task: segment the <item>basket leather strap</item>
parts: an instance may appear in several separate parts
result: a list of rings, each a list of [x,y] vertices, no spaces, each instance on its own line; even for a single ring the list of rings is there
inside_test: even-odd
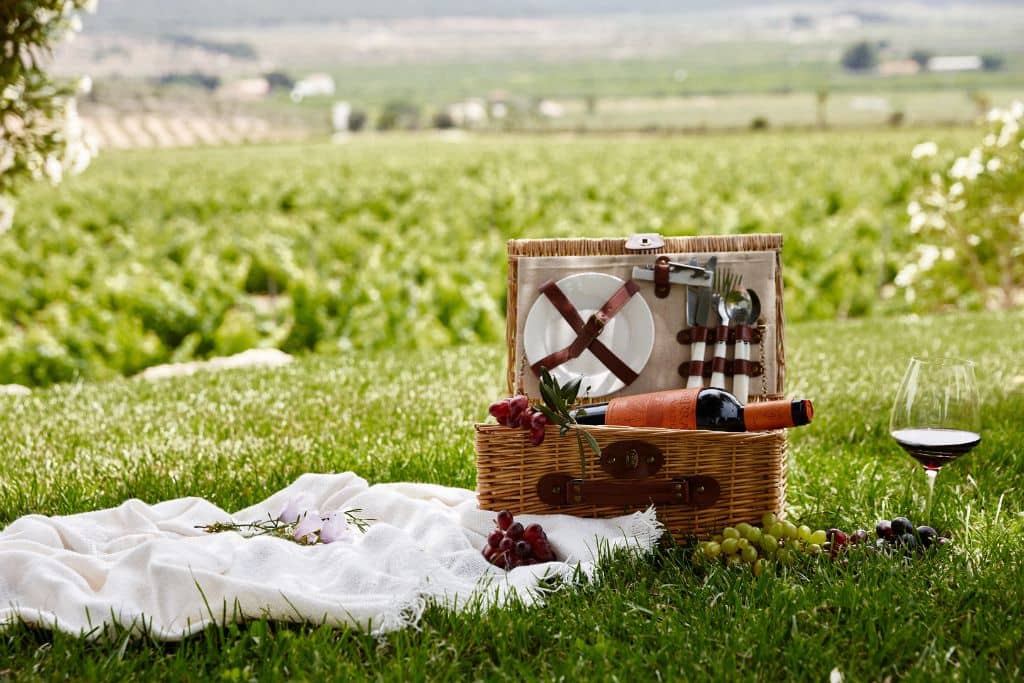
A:
[[[554,506],[577,505],[581,504],[623,506],[671,505],[687,505],[698,508],[709,507],[717,501],[720,493],[719,481],[711,477],[695,475],[664,480],[655,479],[622,481],[584,479],[563,473],[544,474],[538,481],[537,495],[543,502]]]
[[[539,376],[542,368],[551,369],[579,356],[585,350],[589,349],[616,377],[627,385],[631,383],[639,376],[606,346],[597,339],[607,322],[614,317],[639,289],[634,281],[628,279],[585,323],[577,310],[554,281],[547,281],[540,288],[540,292],[544,294],[577,335],[576,339],[568,346],[551,354],[531,365],[531,370]]]

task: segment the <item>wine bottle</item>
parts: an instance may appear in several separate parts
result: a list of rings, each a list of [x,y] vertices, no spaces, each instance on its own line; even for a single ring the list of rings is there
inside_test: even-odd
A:
[[[611,425],[635,427],[654,427],[678,429],[697,429],[734,432],[771,430],[808,424],[813,418],[813,406],[810,400],[803,399],[754,402],[744,405],[733,395],[718,388],[687,388],[615,398],[608,402],[581,406],[582,414],[576,414],[576,422],[586,425]]]

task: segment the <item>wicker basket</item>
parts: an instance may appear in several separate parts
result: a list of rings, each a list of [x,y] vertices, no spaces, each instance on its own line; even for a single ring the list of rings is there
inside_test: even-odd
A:
[[[476,429],[477,485],[480,504],[484,509],[508,509],[515,513],[557,513],[609,517],[655,505],[659,518],[678,540],[709,535],[723,526],[743,522],[756,523],[765,511],[781,512],[785,502],[786,476],[786,438],[785,431],[738,433],[602,426],[586,427],[601,448],[600,456],[585,448],[582,457],[577,438],[571,433],[560,437],[558,428],[551,425],[541,446],[530,445],[526,432],[493,424],[477,424]],[[525,361],[517,351],[520,268],[522,259],[557,256],[647,256],[653,254],[726,254],[734,252],[770,252],[774,264],[772,281],[753,283],[764,291],[771,287],[774,304],[761,318],[761,349],[773,350],[771,377],[765,370],[758,399],[776,398],[783,392],[785,364],[782,309],[781,235],[749,235],[741,236],[664,238],[664,245],[650,250],[629,251],[626,239],[517,240],[509,242],[508,391],[528,393],[533,401],[538,398],[524,379]],[[629,386],[617,395],[630,394]]]

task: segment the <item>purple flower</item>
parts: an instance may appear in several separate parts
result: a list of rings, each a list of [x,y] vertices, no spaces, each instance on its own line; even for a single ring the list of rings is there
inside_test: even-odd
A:
[[[322,521],[318,512],[314,510],[303,512],[293,532],[293,538],[302,543],[312,544],[316,542],[317,538],[317,532],[321,530]]]
[[[313,502],[312,496],[304,493],[287,501],[279,513],[278,518],[281,521],[289,524],[294,523],[309,509]]]
[[[351,532],[348,521],[344,514],[336,512],[330,515],[324,523],[320,531],[320,541],[324,543],[331,543],[342,539],[348,536]]]

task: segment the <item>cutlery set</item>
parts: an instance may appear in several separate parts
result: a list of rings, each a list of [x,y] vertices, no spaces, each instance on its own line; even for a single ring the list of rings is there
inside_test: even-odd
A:
[[[687,328],[681,331],[677,337],[679,343],[690,346],[690,360],[679,365],[679,373],[687,379],[686,388],[699,388],[704,386],[706,347],[713,342],[709,387],[725,389],[727,374],[733,377],[732,393],[745,403],[749,397],[749,379],[763,371],[759,364],[750,361],[750,343],[758,341],[755,328],[761,313],[760,299],[754,289],[741,287],[742,277],[723,267],[718,267],[717,256],[709,256],[702,266],[695,257],[685,263],[672,261],[663,256],[654,266],[638,266],[633,268],[633,280],[655,280],[657,296],[665,296],[657,290],[673,284],[683,285],[687,288],[686,315]],[[728,357],[728,345],[734,339],[734,356],[730,364]],[[658,269],[668,267],[668,278],[657,278]],[[719,318],[717,327],[712,326],[714,313]]]

